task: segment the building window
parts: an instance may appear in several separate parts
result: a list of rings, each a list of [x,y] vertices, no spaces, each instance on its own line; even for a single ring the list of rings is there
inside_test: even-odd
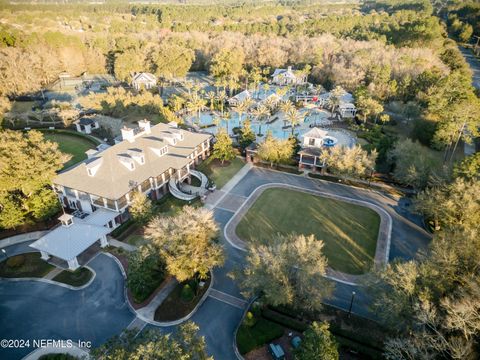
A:
[[[310,138],[309,141],[309,145],[311,146],[315,146],[315,139],[314,138]]]

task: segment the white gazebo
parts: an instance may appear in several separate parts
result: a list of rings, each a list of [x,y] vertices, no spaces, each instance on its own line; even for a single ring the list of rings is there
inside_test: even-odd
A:
[[[103,209],[100,209],[89,215],[83,214],[85,218],[75,217],[69,214],[63,214],[59,219],[62,225],[54,229],[30,245],[30,247],[40,251],[42,260],[49,260],[50,256],[66,261],[70,270],[75,270],[80,266],[77,257],[98,241],[101,247],[106,247],[108,244],[107,235],[116,227],[115,218],[119,213]]]

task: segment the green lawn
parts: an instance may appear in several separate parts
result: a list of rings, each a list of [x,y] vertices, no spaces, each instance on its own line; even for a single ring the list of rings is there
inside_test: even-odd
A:
[[[198,170],[202,172],[209,177],[209,179],[213,180],[217,187],[218,190],[225,185],[245,164],[241,159],[237,158],[228,163],[227,162],[222,166],[220,162],[216,160],[208,160],[198,166]]]
[[[318,240],[324,240],[324,253],[328,259],[330,267],[336,270],[352,274],[361,274],[370,270],[373,264],[380,221],[379,215],[372,210],[364,207],[292,190],[274,188],[265,190],[249,210],[236,228],[237,235],[246,241],[251,241],[267,243],[277,233],[285,234],[294,233],[309,235],[314,234]]]
[[[53,280],[59,282],[73,286],[78,287],[84,285],[92,278],[93,274],[88,268],[82,267],[72,272],[72,271],[65,270],[63,271],[53,278]]]
[[[137,234],[133,234],[129,236],[124,240],[124,241],[129,244],[135,246],[140,246],[144,244],[148,243],[148,240],[143,237],[145,236]]]
[[[40,253],[25,253],[27,254],[18,255],[11,257],[7,260],[0,263],[0,277],[10,278],[33,277],[41,278],[51,271],[55,267],[40,258]]]
[[[45,131],[44,134],[44,138],[47,140],[53,141],[58,143],[60,151],[67,154],[72,154],[72,159],[65,163],[64,167],[67,168],[87,158],[85,151],[97,147],[94,141],[87,138],[66,132],[57,132]]]
[[[284,331],[282,327],[279,325],[262,317],[260,317],[254,325],[250,327],[244,324],[241,325],[237,333],[237,345],[241,354],[245,354],[274,340],[282,336]]]

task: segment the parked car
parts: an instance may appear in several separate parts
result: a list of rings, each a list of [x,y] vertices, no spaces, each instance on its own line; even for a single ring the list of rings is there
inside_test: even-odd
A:
[[[270,354],[274,360],[284,360],[285,358],[285,354],[283,349],[280,345],[271,343],[268,347],[268,350]]]

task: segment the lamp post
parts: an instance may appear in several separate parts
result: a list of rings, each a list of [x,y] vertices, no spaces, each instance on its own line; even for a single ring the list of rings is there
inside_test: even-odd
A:
[[[352,316],[351,315],[352,308],[354,299],[356,294],[355,291],[352,291],[351,300],[349,308],[348,317]]]

